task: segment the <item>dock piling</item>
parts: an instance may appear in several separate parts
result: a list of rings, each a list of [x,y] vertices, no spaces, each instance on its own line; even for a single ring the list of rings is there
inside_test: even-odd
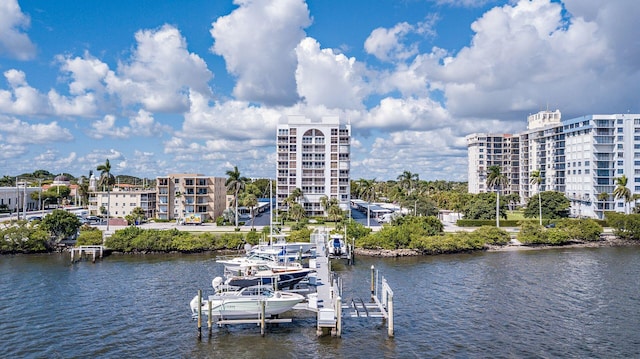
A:
[[[261,312],[260,316],[261,316],[260,320],[261,332],[261,336],[263,336],[264,338],[265,332],[265,302],[263,299],[261,302]]]
[[[372,297],[375,296],[375,269],[374,265],[371,265],[371,295]]]
[[[198,290],[198,306],[197,321],[198,337],[200,340],[201,336],[201,328],[202,320],[201,322],[202,316],[202,290]]]
[[[212,303],[209,299],[208,304],[208,333],[210,337],[212,333]]]

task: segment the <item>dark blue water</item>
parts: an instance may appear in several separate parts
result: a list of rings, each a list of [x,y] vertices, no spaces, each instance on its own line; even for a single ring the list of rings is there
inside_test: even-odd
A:
[[[356,358],[457,358],[498,357],[515,358],[544,357],[603,358],[640,357],[640,249],[631,247],[507,252],[396,259],[359,259],[354,268],[335,265],[344,281],[343,298],[363,297],[366,301],[369,291],[370,266],[375,265],[388,280],[394,290],[395,338],[388,338],[386,325],[379,319],[344,319],[343,338],[315,337],[315,317],[308,315],[291,323],[268,328],[266,336],[261,338],[259,328],[252,326],[236,326],[214,330],[209,339],[205,328],[202,340],[197,339],[196,323],[191,320],[188,303],[198,289],[209,290],[211,279],[223,270],[207,255],[110,256],[101,261],[69,264],[69,255],[0,256],[0,358],[76,358],[80,357],[173,358],[322,358],[333,357]]]

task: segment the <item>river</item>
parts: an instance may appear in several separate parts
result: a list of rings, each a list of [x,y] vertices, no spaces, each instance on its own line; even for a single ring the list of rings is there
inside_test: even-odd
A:
[[[268,328],[265,336],[261,338],[259,328],[252,326],[215,327],[211,337],[203,329],[203,339],[197,339],[196,323],[191,319],[187,304],[199,288],[209,292],[211,279],[223,270],[210,255],[111,255],[101,261],[70,264],[68,254],[0,256],[0,356],[10,358],[250,358],[469,358],[592,357],[603,358],[640,357],[640,247],[617,248],[591,248],[501,252],[388,259],[358,258],[354,267],[335,265],[344,284],[343,299],[359,297],[368,300],[370,265],[375,266],[394,289],[395,337],[389,338],[383,320],[344,318],[342,338],[315,337],[315,317],[308,314],[290,323]]]

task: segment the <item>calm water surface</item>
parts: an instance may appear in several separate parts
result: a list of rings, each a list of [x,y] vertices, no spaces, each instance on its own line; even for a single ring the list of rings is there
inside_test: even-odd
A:
[[[536,357],[615,358],[640,357],[640,248],[600,248],[489,253],[397,259],[359,259],[354,267],[336,266],[344,282],[343,298],[368,297],[370,266],[375,265],[388,280],[394,290],[395,338],[388,338],[385,324],[379,319],[344,319],[343,338],[315,337],[315,317],[308,315],[291,323],[269,328],[264,338],[255,326],[236,326],[214,330],[210,339],[204,332],[202,341],[197,339],[196,323],[191,320],[188,303],[199,288],[209,292],[211,278],[221,274],[222,268],[208,255],[109,256],[102,261],[69,264],[69,255],[0,256],[0,358],[76,358],[80,357],[127,358],[167,357],[172,358],[332,358],[473,358],[484,357],[527,358]]]

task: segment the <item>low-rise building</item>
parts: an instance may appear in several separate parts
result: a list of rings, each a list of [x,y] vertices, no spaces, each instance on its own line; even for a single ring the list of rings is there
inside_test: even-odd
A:
[[[225,184],[227,178],[205,176],[201,174],[170,174],[166,176],[157,177],[157,197],[156,212],[157,218],[166,220],[183,219],[189,216],[196,215],[200,217],[202,221],[211,221],[222,215],[227,206],[226,194],[227,190]]]

